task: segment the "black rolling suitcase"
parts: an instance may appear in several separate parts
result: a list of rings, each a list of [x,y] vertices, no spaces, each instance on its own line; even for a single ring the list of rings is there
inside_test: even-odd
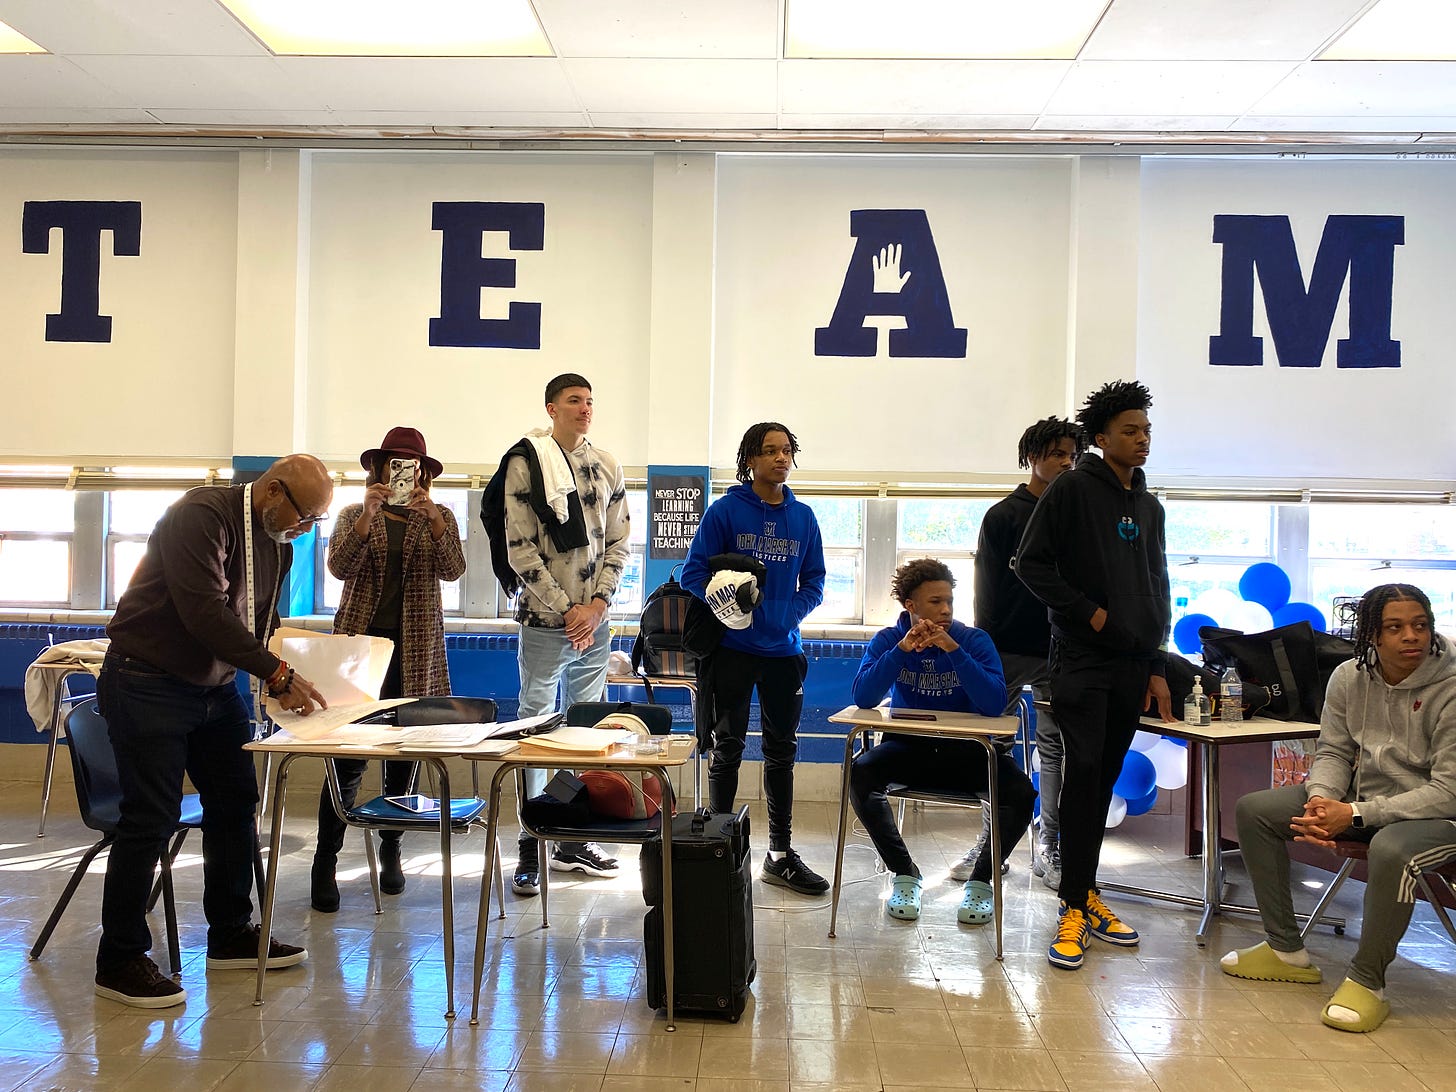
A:
[[[736,1022],[745,1008],[749,985],[756,975],[753,932],[753,911],[749,820],[746,806],[736,814],[712,814],[705,810],[674,816],[672,829],[675,990],[675,1011],[714,1014]],[[649,907],[645,920],[648,1005],[655,1009],[666,1006],[662,935],[661,839],[644,844],[641,859],[644,900]]]

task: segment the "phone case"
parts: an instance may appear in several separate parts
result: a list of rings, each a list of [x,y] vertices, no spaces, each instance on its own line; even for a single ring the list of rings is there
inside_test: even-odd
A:
[[[389,459],[389,482],[390,492],[388,503],[399,506],[406,505],[417,483],[418,459]]]

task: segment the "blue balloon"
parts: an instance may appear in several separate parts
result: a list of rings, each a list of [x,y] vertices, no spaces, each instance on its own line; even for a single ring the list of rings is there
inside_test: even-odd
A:
[[[1114,786],[1113,793],[1129,801],[1140,800],[1156,790],[1156,769],[1153,763],[1145,754],[1135,751],[1129,751],[1124,760],[1123,766]]]
[[[1161,738],[1180,747],[1186,748],[1188,745],[1188,741],[1183,739],[1176,738],[1172,736],[1165,735]]]
[[[1141,799],[1126,799],[1127,815],[1132,816],[1142,815],[1151,810],[1157,800],[1159,791],[1156,784],[1153,789]]]
[[[1038,794],[1034,802],[1033,818],[1039,817],[1041,812],[1041,802],[1039,792],[1040,771],[1033,771],[1030,775],[1030,779],[1034,789],[1037,789]]]
[[[1201,653],[1202,642],[1197,631],[1201,628],[1217,626],[1217,621],[1207,614],[1197,613],[1189,613],[1180,618],[1173,628],[1173,638],[1176,648],[1186,656]]]
[[[1323,612],[1311,604],[1299,602],[1291,602],[1272,612],[1275,626],[1283,626],[1307,620],[1317,632],[1327,632],[1327,622]]]
[[[1280,566],[1265,561],[1248,566],[1240,578],[1239,589],[1241,599],[1259,604],[1267,608],[1272,614],[1287,604],[1291,593],[1291,580]]]

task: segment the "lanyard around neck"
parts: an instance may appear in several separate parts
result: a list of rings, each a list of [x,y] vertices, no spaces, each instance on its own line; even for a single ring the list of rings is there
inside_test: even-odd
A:
[[[276,571],[267,613],[263,622],[259,623],[256,608],[257,600],[253,529],[253,507],[251,503],[252,482],[244,485],[243,498],[245,541],[245,568],[246,588],[245,593],[248,629],[262,644],[266,645],[281,583],[281,574]],[[263,679],[253,676],[250,688],[253,699],[254,721],[261,724],[263,719],[262,702]],[[281,568],[281,551],[275,542],[279,563],[277,568]]]

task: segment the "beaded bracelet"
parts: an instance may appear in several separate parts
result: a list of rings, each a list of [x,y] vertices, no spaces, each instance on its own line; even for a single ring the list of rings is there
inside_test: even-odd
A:
[[[296,671],[289,665],[286,672],[286,679],[279,687],[269,686],[269,697],[278,698],[293,688]]]

